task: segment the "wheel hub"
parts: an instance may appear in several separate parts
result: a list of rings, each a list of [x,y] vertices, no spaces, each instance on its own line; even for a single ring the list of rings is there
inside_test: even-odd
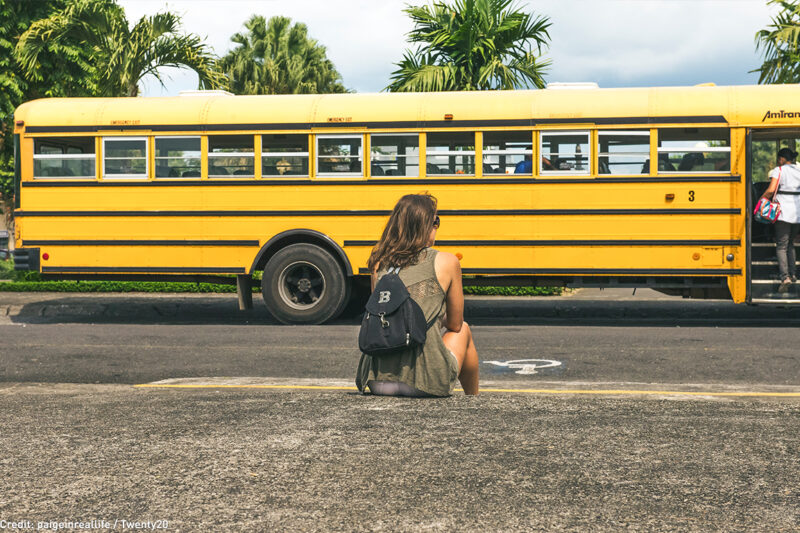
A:
[[[283,302],[295,309],[306,310],[315,307],[325,293],[325,279],[320,269],[311,262],[299,260],[286,266],[279,275],[278,284],[278,292]]]

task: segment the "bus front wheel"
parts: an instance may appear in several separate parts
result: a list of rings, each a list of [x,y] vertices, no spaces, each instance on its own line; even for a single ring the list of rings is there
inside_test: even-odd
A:
[[[347,281],[344,272],[333,256],[325,250],[317,246],[309,244],[293,244],[282,249],[275,253],[266,264],[262,279],[262,292],[265,303],[271,314],[282,323],[291,324],[320,324],[335,317],[341,310],[347,296]]]

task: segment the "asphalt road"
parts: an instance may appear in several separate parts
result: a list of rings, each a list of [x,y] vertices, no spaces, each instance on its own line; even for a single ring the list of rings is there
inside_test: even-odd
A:
[[[238,312],[235,298],[229,295],[154,296],[42,295],[0,293],[0,318],[5,320],[0,356],[0,382],[140,383],[178,377],[239,376],[352,379],[359,359],[356,343],[358,318],[342,319],[329,326],[283,326],[271,319],[260,301],[252,312]],[[514,299],[478,298],[468,300],[466,315],[473,328],[484,378],[527,382],[533,379],[572,381],[796,385],[800,380],[800,309],[749,307],[726,302],[682,300],[645,293],[645,297],[620,299],[631,291],[607,291],[614,300],[605,299],[606,292],[588,291],[570,297]],[[533,358],[559,361],[559,366],[538,370],[536,376],[516,374],[516,369],[485,363]]]
[[[476,398],[410,399],[363,396],[353,393],[356,319],[343,319],[332,325],[287,327],[274,323],[261,307],[240,315],[232,296],[30,295],[0,294],[0,529],[4,520],[69,520],[114,520],[149,521],[170,531],[620,531],[800,531],[800,316],[796,310],[737,306],[726,302],[685,301],[639,293],[586,291],[556,299],[472,299],[466,308],[480,352],[483,394]],[[561,364],[547,368],[510,368],[491,363],[544,358]],[[132,386],[151,383],[175,388]]]

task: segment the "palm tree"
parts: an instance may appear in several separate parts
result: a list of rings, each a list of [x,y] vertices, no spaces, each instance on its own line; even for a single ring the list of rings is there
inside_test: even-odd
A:
[[[513,4],[513,0],[455,0],[453,5],[437,2],[431,6],[409,7],[404,10],[413,20],[415,27],[409,34],[409,42],[421,44],[415,51],[406,50],[403,59],[391,76],[391,83],[385,90],[396,92],[513,89],[531,86],[541,88],[545,85],[543,74],[551,62],[541,60],[540,56],[549,39],[548,29],[551,24],[549,18],[522,12]]]
[[[308,36],[307,27],[301,23],[291,24],[291,19],[277,16],[266,20],[263,16],[254,15],[245,24],[248,33],[237,33],[231,37],[231,41],[239,45],[219,61],[220,70],[226,74],[229,80],[229,89],[236,94],[296,94],[341,93],[347,91],[340,81],[341,77],[326,55],[326,49]]]
[[[759,83],[771,84],[796,83],[800,82],[800,49],[797,42],[800,37],[800,3],[796,0],[770,0],[768,4],[777,4],[782,8],[780,13],[772,19],[772,24],[766,29],[760,30],[756,35],[756,50],[762,49],[764,58],[761,67],[750,72],[759,72]]]
[[[27,76],[36,80],[39,55],[49,44],[61,42],[85,42],[92,46],[92,62],[97,70],[99,94],[105,96],[138,96],[140,80],[150,73],[163,84],[159,69],[163,67],[188,67],[198,74],[200,88],[217,88],[224,85],[224,76],[215,70],[215,59],[199,37],[193,34],[180,34],[180,17],[168,12],[141,18],[131,30],[123,9],[113,0],[74,0],[63,10],[36,22],[22,35],[16,48],[15,53]]]

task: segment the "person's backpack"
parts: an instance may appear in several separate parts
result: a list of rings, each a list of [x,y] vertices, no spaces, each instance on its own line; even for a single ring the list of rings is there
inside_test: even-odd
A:
[[[422,309],[410,296],[408,290],[398,274],[400,268],[390,269],[378,282],[367,303],[359,334],[359,348],[365,354],[376,357],[391,355],[406,349],[424,344],[428,330],[433,323],[426,323]]]

